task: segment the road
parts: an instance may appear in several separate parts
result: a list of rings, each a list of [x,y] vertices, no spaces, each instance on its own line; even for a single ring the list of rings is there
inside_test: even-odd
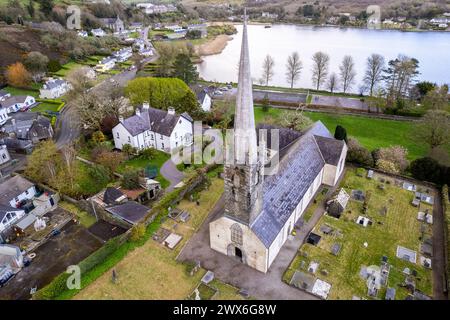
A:
[[[70,144],[80,136],[81,132],[81,125],[74,104],[69,101],[64,108],[57,120],[55,139],[58,149],[62,148],[65,145]],[[99,93],[111,91],[115,87],[124,87],[126,83],[136,77],[137,69],[132,70],[128,70],[113,76],[101,82],[92,88],[91,91]],[[141,36],[144,41],[149,47],[153,48],[155,55],[151,57],[143,59],[144,64],[155,61],[159,56],[148,39],[148,35],[149,27],[147,27],[142,31]]]

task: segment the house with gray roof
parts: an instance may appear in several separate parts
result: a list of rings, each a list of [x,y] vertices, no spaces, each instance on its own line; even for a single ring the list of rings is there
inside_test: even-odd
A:
[[[121,33],[125,30],[124,23],[120,18],[121,17],[117,17],[115,18],[101,18],[100,20],[105,27],[110,29],[114,32]]]
[[[210,111],[212,104],[212,95],[210,91],[209,87],[203,85],[197,84],[199,85],[192,85],[191,87],[192,91],[196,94],[197,100],[203,110],[206,112]]]
[[[0,184],[0,204],[4,206],[8,206],[12,208],[18,208],[22,201],[30,200],[34,198],[37,192],[34,184],[28,180],[19,175],[15,175],[7,180]]]
[[[233,156],[224,166],[225,202],[223,215],[209,223],[210,245],[212,249],[262,272],[266,274],[296,224],[322,185],[334,186],[343,172],[347,149],[346,144],[342,141],[337,141],[319,120],[312,127],[296,135],[288,130],[275,131],[279,136],[278,147],[275,140],[270,146],[270,150],[277,152],[279,160],[277,166],[268,171],[265,160],[267,152],[258,152],[258,137],[254,117],[252,80],[250,70],[249,48],[247,38],[247,20],[244,21],[236,101],[236,112],[234,122],[234,133]]]
[[[11,95],[10,93],[5,90],[0,90],[0,101],[2,101],[10,97]]]
[[[34,97],[30,96],[24,96],[20,95],[22,96],[11,96],[2,101],[0,101],[0,108],[4,108],[6,109],[8,114],[20,111],[25,111],[33,107],[36,103],[36,101]]]
[[[55,99],[60,97],[70,90],[70,85],[67,81],[60,79],[49,79],[43,86],[40,90],[40,98],[45,99]]]
[[[115,217],[124,221],[129,224],[134,225],[140,222],[149,212],[150,208],[140,204],[134,201],[127,201],[125,203],[105,208],[106,211],[110,213]]]
[[[116,148],[122,150],[123,146],[128,144],[140,150],[148,148],[153,148],[165,152],[170,153],[172,149],[191,145],[193,138],[193,120],[186,112],[178,116],[172,107],[168,111],[152,108],[145,102],[141,108],[137,108],[134,115],[126,119],[122,118],[119,119],[119,124],[114,127],[112,131]]]
[[[8,136],[10,138],[21,140],[26,140],[34,144],[39,143],[40,141],[49,139],[53,137],[54,132],[49,119],[39,113],[33,112],[21,112],[10,115],[10,118],[6,122],[1,128],[0,130],[3,134]]]
[[[11,227],[20,219],[25,215],[25,211],[22,209],[18,208],[14,208],[7,205],[0,204],[0,240],[3,238],[1,234],[6,230]]]

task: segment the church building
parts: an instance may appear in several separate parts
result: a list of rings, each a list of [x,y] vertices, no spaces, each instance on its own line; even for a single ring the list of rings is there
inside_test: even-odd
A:
[[[233,162],[224,165],[225,185],[225,209],[223,215],[210,223],[210,247],[215,250],[262,272],[267,272],[298,220],[314,197],[321,185],[335,186],[343,172],[347,150],[346,142],[334,138],[320,120],[302,133],[287,129],[279,129],[279,161],[278,170],[273,175],[264,175],[264,160],[255,152],[258,147],[257,127],[255,126],[251,75],[247,34],[247,22],[244,21],[243,34],[239,70],[238,87],[234,128]]]

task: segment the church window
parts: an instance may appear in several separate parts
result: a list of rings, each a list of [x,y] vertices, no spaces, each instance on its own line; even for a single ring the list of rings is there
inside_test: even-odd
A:
[[[238,223],[231,225],[231,241],[236,244],[242,245],[243,241],[243,233],[241,228]]]

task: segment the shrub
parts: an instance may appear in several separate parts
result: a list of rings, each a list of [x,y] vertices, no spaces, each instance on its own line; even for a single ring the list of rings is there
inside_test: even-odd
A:
[[[106,139],[104,135],[101,131],[97,131],[93,133],[91,139],[92,140],[94,144],[100,144],[100,143],[105,141]]]
[[[407,159],[407,155],[408,153],[407,149],[401,146],[394,146],[386,148],[381,148],[374,152],[374,158],[378,168],[379,162],[386,169],[385,171],[393,173],[401,173],[405,171],[408,167],[409,163]]]
[[[50,60],[48,64],[48,71],[53,73],[58,71],[61,70],[62,67],[58,60]]]
[[[140,186],[139,180],[140,176],[140,170],[131,168],[132,169],[127,168],[127,169],[123,174],[123,176],[121,184],[125,189],[133,190],[134,189],[138,189]]]
[[[335,131],[334,138],[340,140],[345,140],[343,141],[348,142],[347,137],[347,132],[345,128],[339,125],[337,125]]]
[[[146,230],[145,226],[143,223],[139,223],[132,228],[130,236],[130,241],[135,242],[137,242],[144,238]]]
[[[156,149],[152,148],[147,148],[140,151],[140,155],[147,159],[147,160],[151,160],[155,158],[157,154]]]
[[[397,166],[392,162],[387,160],[381,159],[380,159],[376,161],[376,167],[381,170],[385,172],[395,174],[399,174],[400,172]]]
[[[350,138],[348,141],[348,145],[347,160],[349,162],[358,164],[367,167],[373,167],[374,163],[374,161],[372,155],[367,149],[360,145],[358,141],[354,138]]]

